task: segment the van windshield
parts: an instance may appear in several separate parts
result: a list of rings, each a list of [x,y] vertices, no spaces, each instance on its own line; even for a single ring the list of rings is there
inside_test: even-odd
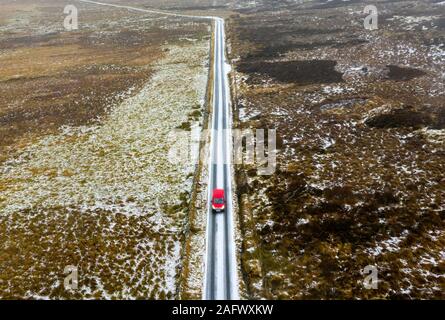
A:
[[[225,201],[221,198],[215,198],[214,201],[215,204],[223,204],[224,202]]]

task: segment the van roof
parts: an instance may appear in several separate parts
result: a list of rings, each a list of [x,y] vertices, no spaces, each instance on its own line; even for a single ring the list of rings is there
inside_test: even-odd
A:
[[[213,197],[216,198],[220,198],[224,197],[224,190],[222,189],[214,189],[213,192]]]

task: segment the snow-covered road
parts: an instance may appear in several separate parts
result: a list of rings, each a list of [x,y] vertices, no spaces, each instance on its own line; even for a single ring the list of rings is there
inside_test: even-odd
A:
[[[207,259],[206,263],[204,299],[238,299],[238,279],[237,279],[232,202],[231,149],[232,145],[230,131],[231,127],[230,106],[230,92],[227,75],[229,70],[225,57],[225,43],[224,20],[219,18],[215,18],[214,86],[213,99],[212,138],[211,136],[209,179],[209,200],[207,230]],[[227,202],[225,213],[213,213],[210,204],[211,192],[215,189],[225,189]]]

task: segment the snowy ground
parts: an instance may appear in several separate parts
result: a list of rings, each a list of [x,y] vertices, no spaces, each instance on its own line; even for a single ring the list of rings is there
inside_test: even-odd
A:
[[[445,241],[444,207],[445,187],[443,173],[445,167],[444,152],[445,110],[443,105],[445,90],[443,82],[444,66],[443,10],[433,1],[379,1],[379,29],[371,32],[363,28],[364,4],[356,1],[309,1],[304,5],[282,1],[263,0],[257,8],[243,9],[241,15],[231,17],[232,58],[236,69],[238,124],[241,128],[272,128],[277,130],[278,166],[273,176],[258,176],[256,166],[245,164],[237,170],[238,194],[243,232],[242,268],[249,298],[297,299],[443,298],[444,269],[443,248]],[[368,264],[378,268],[379,290],[367,290],[363,285],[363,270]]]
[[[117,106],[97,125],[61,128],[60,133],[46,137],[21,151],[17,156],[6,161],[0,169],[0,202],[1,266],[0,297],[72,297],[171,298],[175,297],[180,262],[187,203],[195,167],[191,164],[170,162],[167,156],[171,142],[168,138],[170,132],[189,120],[189,115],[202,107],[206,87],[209,41],[195,41],[185,44],[165,47],[166,56],[154,66],[155,73],[141,91],[127,98]],[[79,292],[66,292],[63,288],[63,270],[68,264],[79,267]]]

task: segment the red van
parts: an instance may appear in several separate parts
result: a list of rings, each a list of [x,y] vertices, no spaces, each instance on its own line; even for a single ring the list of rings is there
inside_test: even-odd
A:
[[[222,189],[216,189],[214,190],[213,190],[211,202],[213,212],[223,212],[225,209],[226,200],[225,199],[224,190]]]

